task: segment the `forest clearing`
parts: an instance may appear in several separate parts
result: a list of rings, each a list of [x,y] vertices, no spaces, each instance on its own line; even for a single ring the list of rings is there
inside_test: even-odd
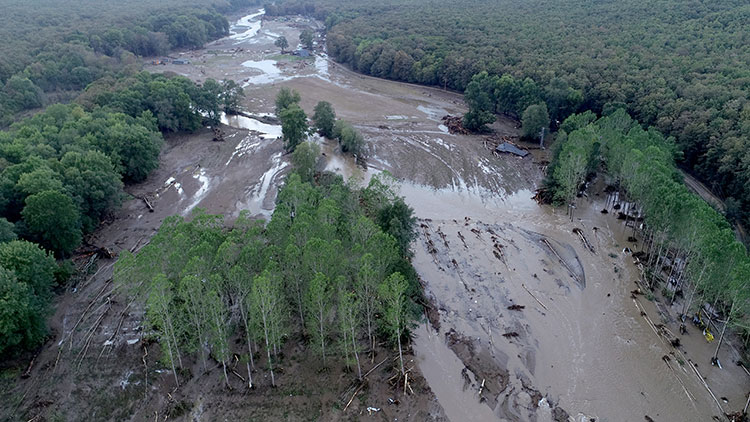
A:
[[[519,421],[726,420],[723,414],[743,410],[750,381],[732,337],[720,351],[721,369],[710,364],[716,343],[708,343],[699,329],[689,324],[678,348],[669,341],[679,330],[683,297],[672,304],[663,293],[635,294],[647,290],[634,251],[642,250],[644,242],[617,214],[621,204],[613,199],[602,176],[592,181],[585,196],[574,198],[575,212],[538,203],[532,198],[543,183],[550,151],[530,148],[526,158],[490,152],[484,135],[451,134],[442,117],[464,114],[468,109],[460,93],[360,75],[328,59],[321,34],[309,59],[279,53],[277,39],[299,40],[302,30],[320,31],[324,24],[307,17],[268,17],[256,9],[235,17],[228,36],[196,49],[175,54],[186,62],[162,64],[149,60],[144,67],[151,72],[174,72],[195,81],[231,79],[245,89],[241,106],[246,116],[221,115],[221,142],[211,127],[167,136],[157,166],[144,181],[127,186],[128,199],[86,242],[121,256],[145,251],[165,220],[174,215],[189,221],[197,208],[226,218],[217,224],[232,227],[257,218],[270,220],[280,201],[278,194],[293,166],[274,107],[279,90],[289,87],[302,95],[298,105],[311,117],[317,101],[326,101],[367,140],[358,162],[333,140],[310,136],[323,153],[319,168],[343,176],[355,192],[388,171],[398,182],[394,189],[415,212],[417,230],[411,261],[424,291],[423,317],[406,343],[401,377],[396,349],[383,341],[361,355],[363,378],[341,361],[324,367],[306,340],[293,334],[279,350],[280,362],[274,381],[264,368],[253,372],[256,388],[246,389],[250,367],[237,356],[246,345],[243,335],[229,335],[226,360],[186,358],[185,369],[168,368],[155,355],[166,350],[146,335],[144,305],[116,288],[115,259],[96,252],[81,258],[92,268],[58,298],[50,324],[50,337],[22,374],[11,374],[2,384],[0,416],[9,420],[306,420]],[[503,116],[491,126],[498,138],[517,139],[522,132],[515,121]]]

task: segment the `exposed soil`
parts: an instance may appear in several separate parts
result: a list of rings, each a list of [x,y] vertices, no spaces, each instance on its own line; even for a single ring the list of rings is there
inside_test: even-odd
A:
[[[280,55],[273,42],[279,34],[296,41],[302,27],[321,28],[319,23],[302,18],[261,21],[257,15],[244,17],[232,36],[182,56],[192,61],[189,65],[148,66],[153,71],[175,71],[196,80],[232,78],[246,86],[245,110],[255,116],[272,114],[274,99],[281,85],[299,90],[308,116],[318,100],[330,101],[340,117],[353,123],[368,139],[367,167],[358,166],[332,142],[313,138],[322,144],[325,160],[320,167],[363,181],[385,169],[403,181],[400,191],[420,219],[413,263],[421,277],[430,303],[426,321],[415,329],[408,359],[414,394],[403,395],[403,386],[391,386],[392,364],[382,364],[343,412],[356,388],[353,374],[335,366],[321,372],[318,361],[294,338],[287,343],[277,390],[270,388],[262,368],[254,374],[259,387],[248,392],[239,376],[232,375],[233,391],[223,389],[220,369],[204,372],[196,361],[176,391],[173,377],[157,361],[157,345],[144,345],[141,312],[110,284],[113,260],[100,258],[92,270],[58,298],[50,340],[42,347],[27,378],[21,378],[28,362],[20,362],[2,373],[0,416],[9,420],[165,420],[311,420],[594,421],[658,420],[706,421],[724,412],[741,410],[750,381],[741,368],[733,364],[739,357],[731,346],[722,349],[723,370],[709,365],[713,347],[691,326],[675,350],[664,331],[678,332],[675,309],[630,294],[641,275],[624,247],[639,249],[614,213],[602,197],[580,198],[573,221],[563,211],[537,205],[531,198],[540,183],[547,160],[546,151],[533,149],[527,158],[491,154],[485,137],[449,133],[440,118],[466,112],[460,94],[361,76],[329,61],[322,50],[307,60]],[[197,207],[228,216],[228,223],[242,211],[264,218],[272,213],[277,187],[290,167],[275,125],[246,118],[224,118],[224,142],[212,142],[213,130],[168,137],[159,168],[145,182],[127,189],[135,197],[89,240],[114,251],[137,250],[145,245],[167,215],[188,215]],[[516,122],[502,119],[493,125],[497,137],[519,135]],[[693,369],[693,362],[716,396],[727,398],[715,403]],[[365,366],[365,371],[392,355],[381,349]],[[153,204],[155,212],[147,212],[143,195]],[[245,376],[242,363],[236,373]]]

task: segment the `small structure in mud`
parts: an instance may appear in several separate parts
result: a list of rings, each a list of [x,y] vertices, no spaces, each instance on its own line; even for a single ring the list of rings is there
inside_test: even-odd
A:
[[[311,54],[310,53],[307,49],[299,49],[295,51],[291,54],[293,55],[305,58],[310,57]]]
[[[507,142],[501,142],[495,149],[496,152],[501,153],[510,153],[516,155],[520,157],[526,157],[529,153],[528,151],[521,149],[515,145],[511,143]]]
[[[176,59],[172,61],[173,64],[178,65],[185,65],[190,64],[190,61],[186,59]]]

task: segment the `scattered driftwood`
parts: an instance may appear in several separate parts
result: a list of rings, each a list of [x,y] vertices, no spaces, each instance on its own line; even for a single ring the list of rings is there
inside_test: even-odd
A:
[[[696,373],[697,377],[704,387],[709,393],[713,399],[720,411],[724,414],[724,410],[719,401],[716,397],[711,389],[706,382],[704,377],[699,372],[696,365],[688,358],[688,366]]]
[[[231,370],[232,373],[236,376],[244,383],[246,381],[244,377],[241,375],[235,370]]]
[[[279,118],[275,116],[263,115],[255,115],[237,110],[236,114],[242,116],[250,118],[259,121],[263,123],[275,125],[279,125],[281,122]]]
[[[459,230],[457,233],[465,248],[466,249],[468,249],[468,247],[466,243],[465,238],[461,232]]]
[[[141,198],[149,210],[149,212],[154,212],[154,209],[151,203],[147,197],[146,196],[142,196]]]
[[[553,195],[552,191],[545,188],[540,188],[535,191],[535,194],[532,198],[539,204],[552,204]]]
[[[526,306],[522,305],[515,304],[507,307],[508,310],[519,311],[523,310],[525,307]]]
[[[89,257],[90,260],[86,267],[81,270],[85,274],[88,270],[88,268],[93,262],[97,257],[102,257],[112,259],[118,256],[111,249],[105,246],[98,246],[91,244],[87,242],[87,243],[76,251],[81,254],[74,259],[78,260],[85,257]]]
[[[467,129],[463,127],[463,119],[459,116],[455,116],[447,115],[442,117],[441,121],[442,120],[448,129],[451,134],[460,134],[467,135],[470,133]]]
[[[499,260],[505,265],[506,269],[510,270],[503,250],[503,245],[494,242],[494,246],[493,253],[498,260]]]
[[[591,253],[595,253],[595,249],[594,248],[587,239],[584,234],[582,230],[578,228],[573,228],[573,233],[577,234],[584,245]]]
[[[695,402],[695,398],[690,392],[685,385],[681,378],[678,376],[676,371],[671,364],[671,358],[667,355],[663,355],[662,359],[670,370],[681,386],[684,392],[690,401],[694,403]]]

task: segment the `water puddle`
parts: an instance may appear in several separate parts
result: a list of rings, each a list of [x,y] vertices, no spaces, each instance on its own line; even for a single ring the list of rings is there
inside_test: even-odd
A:
[[[188,215],[205,197],[209,190],[211,180],[206,174],[205,169],[201,168],[193,173],[192,177],[197,180],[200,185],[198,189],[193,195],[193,199],[189,206],[185,208],[181,215],[185,216]]]
[[[220,119],[223,124],[236,128],[249,130],[250,131],[259,133],[260,139],[273,140],[282,136],[282,129],[280,125],[276,125],[268,124],[252,118],[240,115],[227,115],[222,112]],[[274,115],[270,113],[260,114],[261,115],[272,116]]]

